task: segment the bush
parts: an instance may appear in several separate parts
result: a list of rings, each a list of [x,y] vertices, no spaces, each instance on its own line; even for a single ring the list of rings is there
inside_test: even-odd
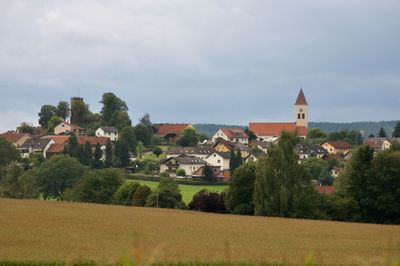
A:
[[[162,151],[160,147],[155,147],[152,152],[154,152],[152,153],[158,157],[162,154]]]
[[[138,182],[129,182],[131,183],[126,183],[121,186],[113,196],[113,202],[114,204],[123,205],[132,205],[133,201],[133,197],[140,185]]]
[[[186,173],[184,169],[177,169],[176,172],[177,177],[178,176],[185,177],[186,175]]]
[[[173,179],[167,178],[162,178],[157,188],[149,197],[147,201],[145,206],[149,207],[172,208],[184,208],[184,203],[182,200],[182,196],[180,192],[179,188],[177,184]]]
[[[147,161],[145,168],[145,174],[149,175],[150,174],[155,174],[159,172],[159,164],[155,162],[151,161]]]
[[[169,173],[165,172],[161,172],[163,173],[160,173],[160,177],[170,177]]]
[[[146,202],[152,191],[149,186],[144,185],[142,186],[140,186],[136,191],[133,196],[132,205],[135,206],[145,206]]]
[[[192,210],[207,212],[223,213],[226,211],[225,204],[225,193],[211,192],[205,189],[203,189],[194,195],[192,201],[189,205],[189,209]]]

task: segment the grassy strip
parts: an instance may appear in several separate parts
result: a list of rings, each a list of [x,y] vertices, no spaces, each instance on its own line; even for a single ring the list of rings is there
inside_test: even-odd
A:
[[[229,182],[223,181],[214,182],[210,182],[199,180],[200,181],[194,180],[184,180],[176,179],[177,184],[196,186],[227,186]],[[153,176],[141,174],[126,174],[126,178],[129,179],[147,181],[159,182],[161,178],[158,176]]]

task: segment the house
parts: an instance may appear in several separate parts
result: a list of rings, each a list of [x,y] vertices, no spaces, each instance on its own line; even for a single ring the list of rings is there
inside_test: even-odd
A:
[[[47,135],[40,138],[45,139],[52,139],[54,142],[47,151],[46,154],[46,158],[59,154],[62,154],[64,150],[66,145],[67,145],[70,138],[70,136],[68,135]]]
[[[251,151],[249,147],[241,143],[232,143],[221,138],[218,138],[213,146],[214,149],[219,152],[230,152],[239,150],[241,154],[242,159],[243,158],[247,157],[250,153]]]
[[[213,166],[209,166],[211,169],[212,173],[212,177],[213,177],[219,180],[224,179],[223,173],[221,172],[219,167]],[[201,178],[205,177],[205,170],[206,166],[202,166],[197,170],[192,173],[192,178]]]
[[[61,122],[61,123],[57,125],[54,129],[54,134],[58,135],[74,133],[78,136],[83,134],[83,128],[80,127],[66,122]]]
[[[231,175],[229,169],[231,156],[230,152],[220,152],[216,151],[206,157],[205,160],[210,166],[219,167],[220,171],[222,172],[224,177],[227,178]]]
[[[316,157],[320,159],[324,157],[324,156],[329,153],[323,148],[317,145],[311,145],[297,144],[295,148],[300,160],[304,160],[310,157]]]
[[[29,155],[36,154],[42,154],[44,158],[47,158],[47,152],[51,146],[55,143],[54,140],[50,139],[44,139],[38,138],[40,139],[29,139],[24,142],[18,149],[20,151],[22,159],[23,158],[27,158],[31,156]]]
[[[344,155],[345,154],[346,154],[351,150],[352,146],[352,145],[345,141],[343,141],[337,140],[339,141],[328,141],[324,142],[321,146],[329,153],[332,154],[336,154],[340,153]]]
[[[343,170],[343,168],[337,166],[333,166],[330,171],[330,176],[331,174],[332,178],[337,178]]]
[[[186,147],[178,146],[170,147],[166,153],[167,157],[177,157],[183,154],[193,156],[200,157],[198,158],[204,159],[209,155],[215,151],[216,150],[212,147],[205,145],[197,145],[194,147]]]
[[[302,138],[306,138],[308,131],[308,104],[304,94],[303,90],[301,89],[298,95],[297,99],[295,103],[295,122],[285,122],[281,123],[267,122],[249,122],[249,129],[256,135],[258,140],[263,140],[271,138],[278,137],[284,132],[297,132],[298,136]]]
[[[254,140],[249,143],[249,147],[262,151],[265,154],[267,154],[268,148],[274,143],[272,142],[262,141]]]
[[[248,144],[248,136],[244,131],[242,128],[220,128],[215,134],[212,138],[213,142],[216,142],[218,138],[221,138],[227,141],[234,142],[232,143],[237,143]]]
[[[92,152],[94,152],[98,143],[100,145],[100,149],[103,151],[103,155],[101,159],[102,160],[106,159],[105,158],[105,153],[106,145],[109,139],[110,138],[105,137],[87,136],[77,136],[77,144],[80,145],[84,145],[88,142],[90,143],[92,148]]]
[[[4,138],[4,139],[12,144],[16,147],[18,148],[19,147],[26,141],[31,138],[30,134],[26,133],[21,133],[9,132],[5,132],[7,133],[0,134],[0,137]]]
[[[118,130],[114,127],[101,127],[96,130],[95,135],[98,137],[106,137],[110,139],[113,142],[117,141],[119,136]]]
[[[390,139],[382,138],[371,138],[369,139],[364,141],[364,144],[370,147],[376,152],[380,152],[389,149],[392,145],[392,141],[391,143]]]
[[[159,136],[169,141],[174,141],[180,137],[183,133],[185,129],[190,129],[188,128],[194,129],[194,127],[190,124],[180,124],[164,123],[161,123],[157,124],[153,124],[153,126],[152,126],[154,134]]]
[[[160,162],[160,173],[164,172],[168,173],[172,176],[176,176],[176,173],[177,169],[181,169],[185,170],[187,176],[191,177],[193,173],[197,171],[199,168],[203,167],[207,164],[203,159],[193,156],[186,155],[182,154],[181,156],[175,157],[166,158]]]

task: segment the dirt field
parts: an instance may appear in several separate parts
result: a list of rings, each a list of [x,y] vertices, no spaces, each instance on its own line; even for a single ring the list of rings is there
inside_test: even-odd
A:
[[[129,256],[139,263],[157,260],[180,261],[237,261],[304,263],[306,257],[313,252],[315,262],[322,264],[391,265],[396,260],[400,260],[400,226],[374,225],[288,219],[210,214],[186,211],[101,205],[38,201],[0,199],[0,260],[58,260],[69,261],[75,259],[92,259],[101,263],[113,262],[125,256]]]

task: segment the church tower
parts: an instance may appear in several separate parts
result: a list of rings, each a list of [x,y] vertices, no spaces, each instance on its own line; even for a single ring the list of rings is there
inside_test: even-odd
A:
[[[308,128],[308,104],[304,94],[303,89],[300,89],[295,105],[295,110],[296,126],[299,127],[304,127]]]

